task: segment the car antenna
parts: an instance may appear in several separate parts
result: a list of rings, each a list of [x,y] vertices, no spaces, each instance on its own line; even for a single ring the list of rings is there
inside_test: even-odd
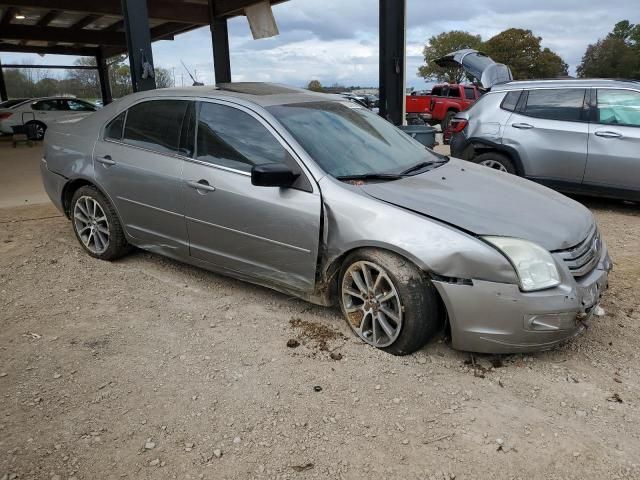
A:
[[[180,60],[182,65],[187,72],[188,74],[191,78],[193,82],[193,85],[191,86],[204,86],[204,83],[196,81],[196,80],[184,63],[182,60]]]

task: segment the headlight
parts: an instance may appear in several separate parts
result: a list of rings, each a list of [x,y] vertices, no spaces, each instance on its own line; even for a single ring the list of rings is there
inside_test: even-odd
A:
[[[556,286],[560,283],[560,276],[555,262],[551,254],[545,249],[532,242],[515,238],[488,236],[483,237],[485,241],[489,242],[502,252],[510,261],[515,269],[520,281],[520,286],[523,291],[532,291],[539,290]]]

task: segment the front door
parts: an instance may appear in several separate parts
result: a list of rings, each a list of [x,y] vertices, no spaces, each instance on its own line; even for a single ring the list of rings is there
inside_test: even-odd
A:
[[[594,122],[590,124],[589,141],[589,154],[584,179],[585,184],[607,187],[628,189],[640,191],[640,91],[615,89],[597,89],[596,112]]]
[[[257,187],[252,185],[250,174],[252,166],[258,164],[287,162],[304,177],[304,169],[294,159],[271,126],[248,110],[221,103],[203,102],[198,105],[196,151],[193,162],[185,162],[183,187],[191,256],[252,279],[280,285],[303,291],[310,291],[314,289],[320,231],[320,196],[317,186],[307,178],[302,188]]]
[[[158,99],[144,101],[134,105],[111,121],[106,127],[94,150],[94,164],[96,183],[108,194],[115,205],[127,233],[135,238],[138,245],[150,250],[156,250],[171,256],[188,256],[188,244],[183,204],[180,196],[184,163],[183,156],[190,156],[190,151],[189,116],[194,104],[183,100]]]
[[[535,89],[524,92],[525,96],[518,108],[511,116],[504,129],[503,143],[516,149],[520,155],[526,176],[531,178],[581,184],[587,159],[588,113],[585,104],[585,89],[567,89]]]

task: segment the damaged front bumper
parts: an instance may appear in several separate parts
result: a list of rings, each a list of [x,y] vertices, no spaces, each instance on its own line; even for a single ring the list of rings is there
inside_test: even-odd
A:
[[[598,264],[591,272],[578,279],[574,278],[566,268],[561,270],[562,283],[555,288],[534,292],[522,292],[517,285],[477,280],[472,280],[471,284],[438,280],[433,281],[446,306],[451,328],[452,346],[460,350],[484,353],[511,353],[547,350],[582,333],[588,326],[601,296],[608,286],[608,276],[612,263],[604,242]]]

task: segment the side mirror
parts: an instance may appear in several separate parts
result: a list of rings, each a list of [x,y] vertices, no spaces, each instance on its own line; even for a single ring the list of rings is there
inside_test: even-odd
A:
[[[251,181],[253,186],[274,187],[291,187],[299,176],[300,174],[294,172],[286,163],[267,163],[253,166],[251,172]]]

